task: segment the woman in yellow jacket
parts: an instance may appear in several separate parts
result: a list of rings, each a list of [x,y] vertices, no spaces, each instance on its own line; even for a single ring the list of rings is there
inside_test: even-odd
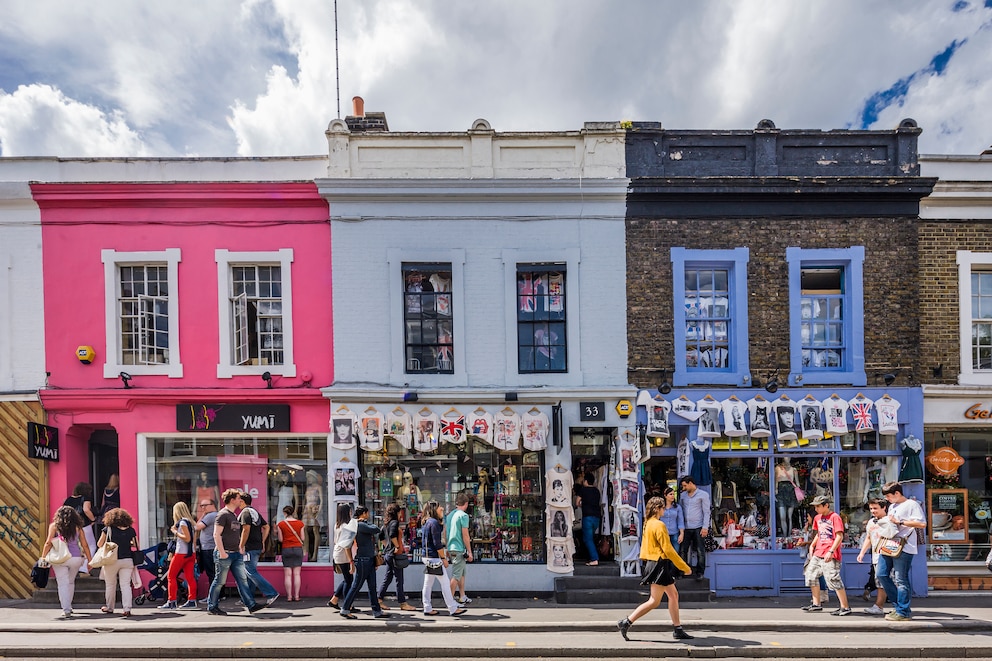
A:
[[[680,625],[678,595],[674,580],[684,574],[691,573],[691,569],[678,554],[671,543],[669,532],[659,517],[664,512],[664,500],[659,497],[652,497],[646,505],[646,513],[640,552],[640,558],[645,561],[644,574],[640,584],[650,586],[650,595],[648,600],[636,608],[628,617],[618,621],[618,627],[625,640],[629,640],[627,635],[632,623],[659,606],[664,595],[668,596],[668,608],[674,627],[673,637],[679,641],[694,638],[684,631]]]

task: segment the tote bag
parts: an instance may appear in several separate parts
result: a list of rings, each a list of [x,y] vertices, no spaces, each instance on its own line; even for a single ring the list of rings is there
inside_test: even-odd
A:
[[[63,564],[68,561],[71,556],[70,552],[66,543],[60,536],[56,536],[52,540],[51,544],[52,548],[45,557],[45,560],[52,565]]]
[[[102,546],[97,549],[89,563],[89,567],[102,567],[116,563],[118,559],[118,544],[108,541]]]

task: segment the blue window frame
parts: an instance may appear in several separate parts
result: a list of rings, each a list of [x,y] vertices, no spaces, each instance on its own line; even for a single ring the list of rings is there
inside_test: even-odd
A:
[[[849,384],[855,386],[866,385],[863,332],[864,322],[863,279],[864,247],[857,246],[843,249],[804,249],[790,246],[786,251],[789,274],[790,331],[790,364],[789,385],[816,384]]]
[[[747,266],[750,251],[746,248],[727,250],[692,250],[684,248],[671,248],[673,275],[675,362],[674,385],[714,384],[749,385],[747,303]]]

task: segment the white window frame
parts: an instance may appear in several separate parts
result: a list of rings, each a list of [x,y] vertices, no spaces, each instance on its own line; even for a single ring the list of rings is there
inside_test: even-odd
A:
[[[178,283],[178,265],[181,260],[181,251],[178,247],[159,251],[121,252],[111,249],[101,250],[101,259],[104,265],[105,279],[105,328],[106,336],[104,378],[117,379],[122,371],[135,375],[163,375],[172,378],[180,378],[184,375],[180,354]],[[169,294],[168,303],[169,325],[169,363],[150,365],[123,365],[118,299],[120,290],[119,271],[120,266],[136,265],[145,266],[163,264],[167,265]]]
[[[260,375],[265,372],[286,377],[295,377],[297,373],[294,356],[293,329],[292,286],[291,266],[294,259],[294,251],[290,247],[274,251],[234,252],[223,249],[215,249],[215,260],[217,264],[218,302],[218,326],[219,348],[217,371],[217,378],[230,378],[243,375]],[[280,365],[236,365],[233,359],[233,327],[234,321],[231,306],[231,267],[240,264],[256,266],[263,265],[279,265],[281,269],[282,300],[283,344],[284,363]]]
[[[959,385],[966,385],[987,386],[992,385],[992,371],[974,371],[972,364],[972,351],[971,328],[972,321],[971,299],[972,295],[971,282],[971,275],[976,268],[980,270],[992,269],[992,252],[974,252],[960,249],[956,254],[956,260],[958,265],[959,285],[959,325],[960,339],[959,343],[960,365],[958,380]]]

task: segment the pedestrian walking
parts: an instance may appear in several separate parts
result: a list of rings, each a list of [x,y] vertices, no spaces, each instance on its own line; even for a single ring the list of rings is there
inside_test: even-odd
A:
[[[197,534],[196,544],[199,548],[198,553],[198,560],[200,571],[205,574],[209,585],[213,581],[215,573],[214,552],[216,548],[213,533],[217,512],[217,503],[211,499],[200,499],[198,507],[199,518],[195,526]]]
[[[452,595],[446,548],[443,541],[442,522],[442,511],[437,501],[430,501],[425,506],[421,515],[423,558],[425,566],[422,596],[424,615],[437,615],[438,611],[434,610],[431,604],[431,595],[435,579],[440,583],[440,588],[450,615],[457,616],[466,613],[467,609],[460,607]]]
[[[257,566],[270,530],[270,526],[257,510],[251,507],[252,496],[246,492],[242,492],[242,501],[245,505],[239,515],[239,521],[241,525],[240,538],[240,548],[243,555],[249,583],[260,591],[265,599],[265,607],[271,606],[278,598],[279,594],[269,581],[259,574]]]
[[[352,516],[350,503],[338,503],[338,509],[334,524],[334,573],[340,575],[341,579],[334,587],[334,594],[326,604],[332,608],[340,610],[345,596],[351,588],[351,583],[355,578],[355,558],[354,553],[355,537],[358,533],[358,520]],[[352,612],[358,612],[358,608],[353,608]]]
[[[61,506],[56,511],[48,528],[48,535],[42,549],[43,558],[51,551],[53,540],[57,537],[64,541],[69,551],[70,557],[66,562],[52,565],[57,582],[59,601],[63,612],[58,619],[66,619],[71,617],[73,613],[72,603],[74,595],[76,578],[84,562],[89,561],[92,557],[90,548],[83,532],[83,522],[74,508],[69,506]]]
[[[460,592],[460,597],[455,597],[458,603],[464,605],[471,603],[471,599],[466,595],[465,586],[467,563],[473,560],[469,525],[470,521],[467,513],[469,498],[465,492],[459,492],[456,497],[454,510],[449,514],[445,530],[447,554],[449,558],[449,566],[451,578],[451,593]]]
[[[677,550],[679,549],[684,537],[685,523],[684,514],[680,505],[676,503],[676,491],[671,487],[665,487],[663,494],[663,508],[659,517],[668,530],[673,547]]]
[[[133,527],[133,519],[127,511],[121,508],[115,508],[104,514],[104,523],[105,527],[97,544],[99,548],[109,541],[118,545],[118,560],[112,564],[103,566],[101,573],[105,581],[105,605],[100,609],[103,613],[114,614],[118,584],[120,589],[123,609],[122,617],[130,617],[133,598],[131,582],[134,569],[133,552],[138,549],[137,535]]]
[[[97,539],[93,524],[97,521],[97,516],[94,510],[93,495],[93,487],[85,482],[80,482],[75,485],[72,495],[64,500],[63,505],[73,507],[79,515],[83,524],[83,532],[90,549],[95,549],[97,545]],[[83,573],[89,573],[89,568],[86,561],[78,570]]]
[[[391,582],[395,577],[397,601],[401,610],[410,611],[417,610],[414,606],[408,603],[404,587],[404,570],[409,560],[398,518],[399,506],[395,503],[391,503],[386,507],[385,516],[384,534],[387,544],[387,548],[384,557],[386,568],[386,573],[379,589],[378,595],[380,604],[384,608],[382,604]],[[397,555],[406,561],[402,563],[397,562]]]
[[[295,515],[294,505],[285,505],[282,510],[283,518],[276,525],[276,536],[281,545],[281,552],[284,571],[284,585],[288,601],[300,601],[301,575],[306,532],[304,524]]]
[[[877,566],[880,556],[878,552],[879,545],[884,539],[881,534],[883,521],[891,525],[886,516],[888,504],[883,498],[871,498],[868,505],[871,517],[866,523],[865,532],[865,538],[857,559],[861,563],[866,552],[871,551],[872,575],[877,575]],[[875,603],[871,606],[863,609],[866,614],[875,615],[884,615],[884,605],[886,601],[886,593],[883,587],[878,587]]]
[[[901,484],[897,482],[887,482],[882,489],[883,495],[889,504],[888,519],[899,528],[894,539],[904,539],[902,549],[896,557],[881,555],[878,565],[877,574],[878,583],[895,602],[895,610],[885,616],[886,620],[895,621],[909,620],[912,616],[911,607],[912,592],[911,573],[912,563],[918,552],[917,537],[917,530],[924,530],[926,525],[922,509],[918,502],[905,497]]]
[[[364,584],[367,588],[372,612],[374,618],[385,618],[390,616],[381,609],[376,589],[375,578],[376,541],[383,535],[381,529],[368,522],[369,516],[368,508],[364,506],[357,506],[354,517],[357,521],[357,529],[353,562],[355,571],[354,579],[345,597],[340,610],[340,616],[349,619],[357,619],[350,611],[359,591]]]
[[[686,640],[695,638],[683,630],[680,621],[678,591],[674,581],[683,574],[691,572],[691,568],[679,555],[672,543],[668,529],[660,518],[665,506],[664,499],[656,496],[649,500],[645,508],[645,519],[639,557],[645,564],[641,584],[649,586],[650,592],[648,600],[641,604],[628,616],[617,623],[620,632],[624,639],[629,641],[628,632],[633,623],[660,605],[664,597],[668,596],[668,609],[674,627],[673,636],[676,640]]]
[[[805,583],[811,590],[811,603],[801,609],[808,612],[817,612],[823,610],[821,603],[821,592],[818,580],[820,576],[824,578],[828,587],[836,592],[840,606],[829,614],[836,616],[845,616],[851,614],[844,584],[841,577],[841,546],[844,534],[844,523],[840,516],[832,510],[832,498],[825,495],[814,497],[813,506],[817,513],[813,520],[814,538],[811,543],[813,547],[805,573]]]
[[[597,566],[599,562],[599,556],[595,541],[595,536],[599,531],[601,523],[601,495],[595,484],[595,476],[588,471],[584,476],[584,483],[577,489],[576,506],[581,508],[582,518],[582,529],[583,541],[589,556],[588,566]]]
[[[179,573],[183,574],[187,583],[188,593],[188,599],[180,608],[187,609],[197,609],[197,587],[195,573],[195,564],[196,560],[194,551],[195,527],[189,508],[185,502],[180,501],[173,506],[173,526],[169,529],[175,537],[175,545],[169,564],[167,579],[168,598],[166,602],[157,608],[165,610],[174,610],[180,607],[178,603]]]
[[[685,530],[680,547],[680,555],[689,563],[691,553],[695,550],[696,562],[693,573],[697,580],[702,580],[705,572],[706,562],[706,553],[704,538],[709,535],[710,527],[711,498],[707,492],[698,488],[693,478],[689,476],[683,476],[680,481],[682,491],[679,502],[683,510]]]
[[[231,488],[224,491],[222,495],[224,506],[217,515],[213,531],[215,546],[214,560],[216,568],[216,572],[208,593],[207,612],[213,615],[227,615],[227,612],[219,608],[219,602],[221,590],[227,579],[229,573],[233,573],[242,602],[252,614],[264,608],[264,604],[256,603],[249,582],[241,547],[241,525],[235,512],[238,508],[243,507],[242,493],[239,489]]]

